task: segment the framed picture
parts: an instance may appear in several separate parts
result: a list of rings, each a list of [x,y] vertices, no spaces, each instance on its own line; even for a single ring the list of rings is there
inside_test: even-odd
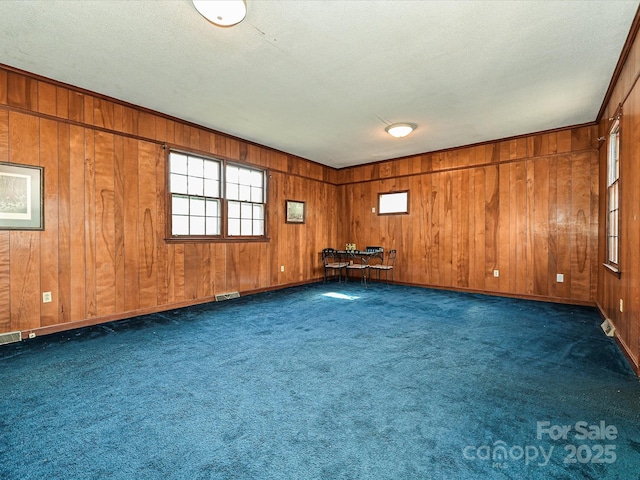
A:
[[[43,188],[44,184],[43,173],[43,167],[22,165],[0,162],[0,229],[9,230],[44,230]]]
[[[290,223],[305,224],[305,202],[299,201],[290,200],[286,200],[286,204],[285,208],[286,212],[286,223]]]

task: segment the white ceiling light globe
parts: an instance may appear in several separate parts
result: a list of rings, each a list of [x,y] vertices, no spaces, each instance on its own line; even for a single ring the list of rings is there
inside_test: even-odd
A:
[[[245,18],[247,10],[245,0],[192,0],[194,6],[201,15],[214,24],[221,26],[232,26],[240,22]]]
[[[399,138],[404,137],[408,135],[416,128],[416,124],[406,123],[400,123],[396,124],[392,124],[385,129],[388,133],[394,137]]]

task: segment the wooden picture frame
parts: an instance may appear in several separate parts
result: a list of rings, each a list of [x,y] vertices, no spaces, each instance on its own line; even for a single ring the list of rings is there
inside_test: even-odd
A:
[[[39,166],[22,165],[0,162],[0,230],[44,230],[44,168]]]
[[[303,224],[305,223],[306,209],[305,201],[285,200],[286,223]]]

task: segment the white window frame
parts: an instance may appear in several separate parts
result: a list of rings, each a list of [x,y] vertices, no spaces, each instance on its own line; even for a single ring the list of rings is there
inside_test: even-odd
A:
[[[618,115],[614,120],[609,131],[608,142],[606,188],[606,260],[605,265],[614,271],[619,272],[620,253],[620,148],[620,118]]]
[[[207,241],[266,240],[267,182],[266,170],[252,166],[194,153],[170,149],[168,157],[167,187],[168,191],[168,241]]]
[[[250,167],[231,163],[227,163],[225,169],[225,182],[227,222],[226,232],[228,237],[263,237],[265,233],[266,189],[265,171]]]

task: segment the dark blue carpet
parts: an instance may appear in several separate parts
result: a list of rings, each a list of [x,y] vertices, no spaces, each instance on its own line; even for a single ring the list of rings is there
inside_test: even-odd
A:
[[[640,479],[640,384],[614,343],[599,330],[600,319],[595,309],[417,288],[375,284],[366,289],[356,283],[310,285],[166,312],[54,335],[0,348],[0,479],[382,479]],[[566,424],[570,429],[564,438],[549,439]]]

